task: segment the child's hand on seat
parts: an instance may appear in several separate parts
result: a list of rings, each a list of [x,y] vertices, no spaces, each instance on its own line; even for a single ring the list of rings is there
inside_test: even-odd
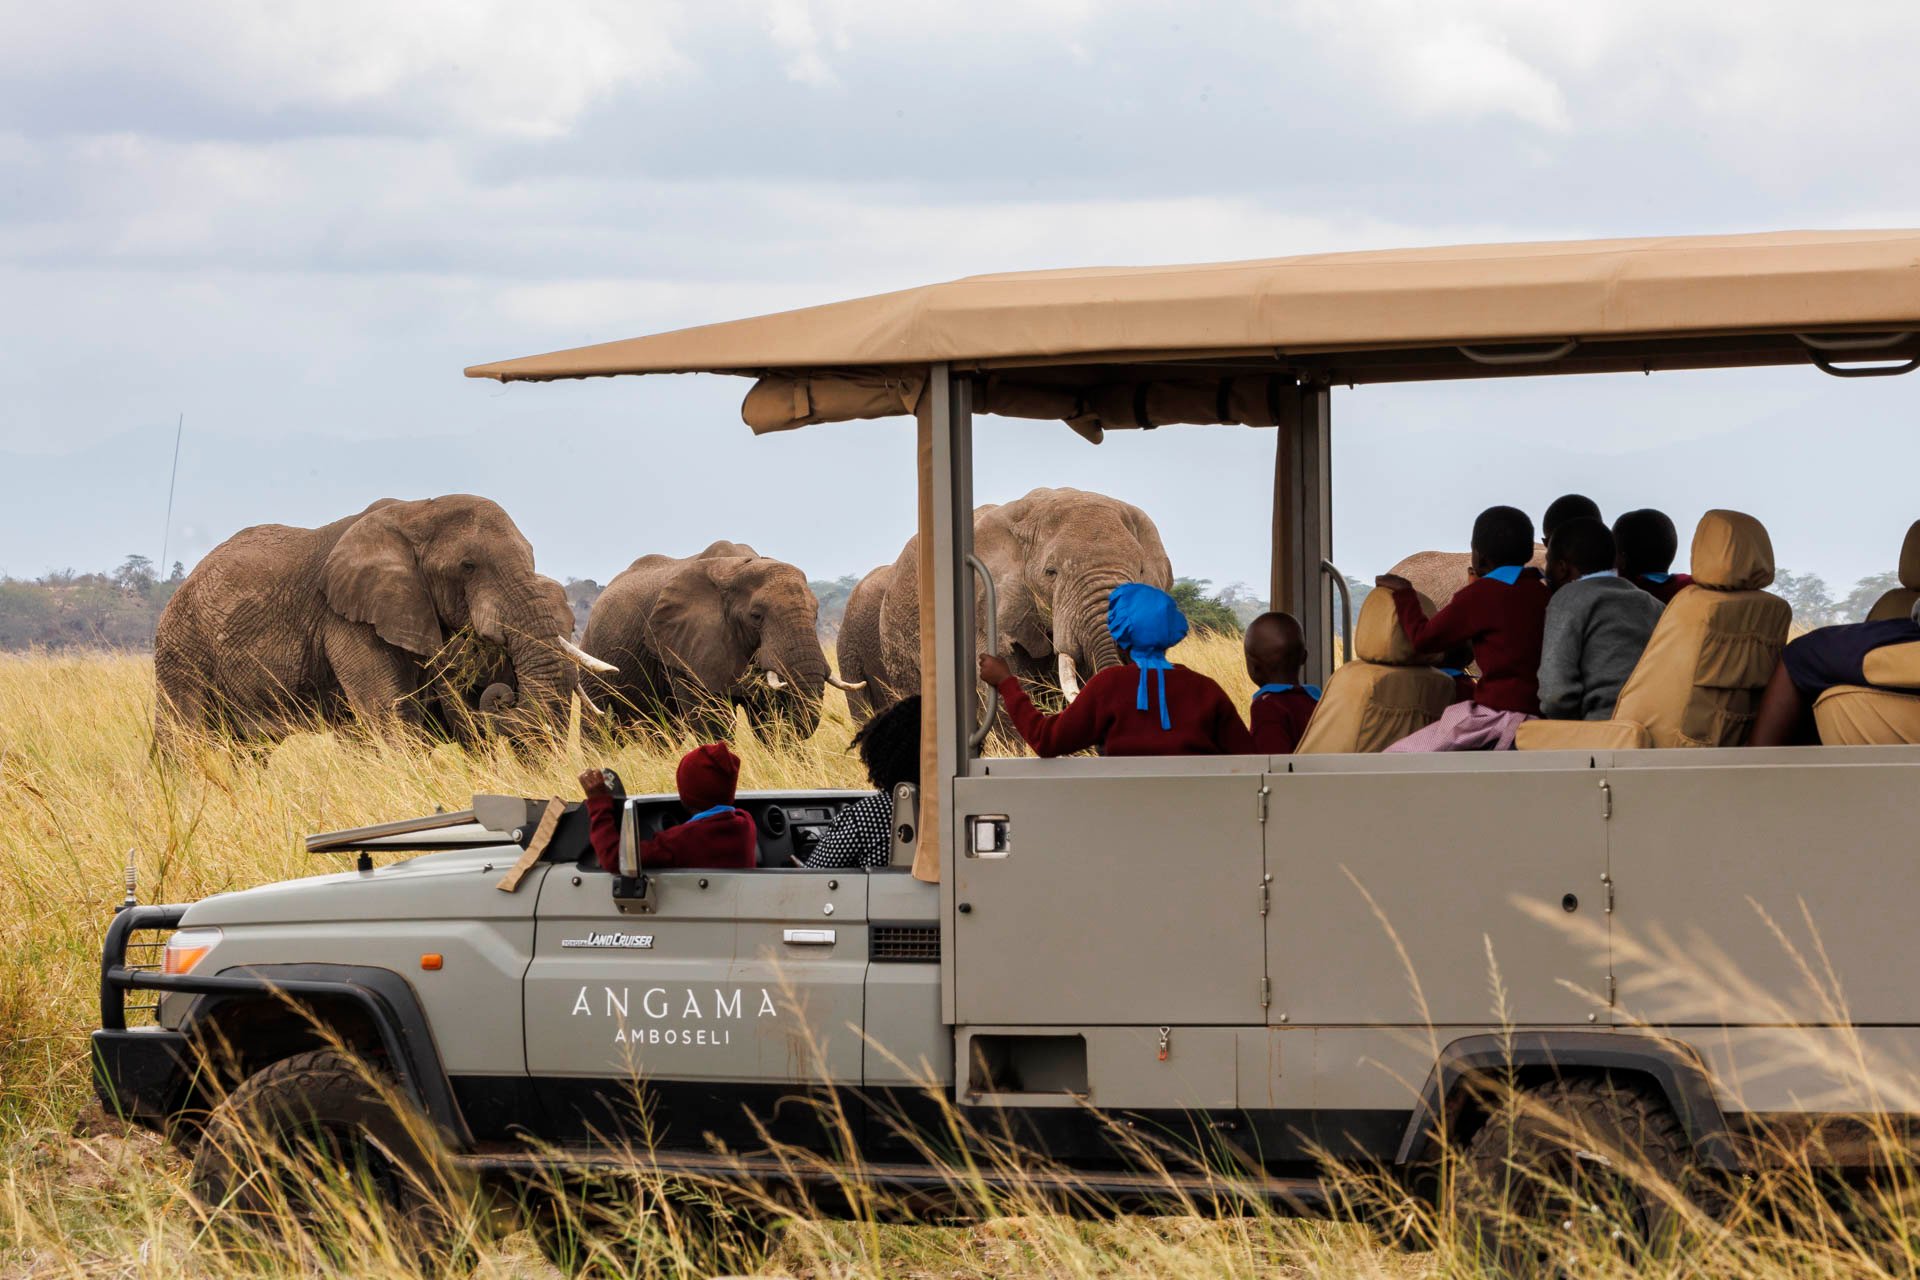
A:
[[[979,657],[979,677],[982,682],[990,686],[996,686],[1013,675],[1009,666],[999,655],[984,654]]]
[[[603,771],[597,767],[583,771],[578,777],[578,781],[586,795],[591,796],[597,793],[604,794],[608,791]]]
[[[1412,585],[1409,580],[1400,575],[1392,574],[1381,574],[1375,578],[1375,587],[1392,591],[1407,590],[1413,590]]]

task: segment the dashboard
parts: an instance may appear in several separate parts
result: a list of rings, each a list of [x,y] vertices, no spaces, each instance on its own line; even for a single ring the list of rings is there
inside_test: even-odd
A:
[[[736,797],[735,805],[752,815],[758,840],[758,864],[762,869],[799,866],[844,807],[872,794],[864,791],[782,792],[745,793]],[[633,797],[638,834],[643,841],[686,820],[687,814],[676,796]],[[590,848],[584,861],[593,861]]]

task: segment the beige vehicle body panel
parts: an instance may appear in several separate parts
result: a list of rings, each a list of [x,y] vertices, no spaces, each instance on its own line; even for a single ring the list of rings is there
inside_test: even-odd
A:
[[[1910,974],[1908,798],[1920,784],[1920,749],[1891,747],[1154,760],[984,760],[956,784],[949,914],[961,1096],[1010,1106],[1209,1107],[1230,1093],[1241,1107],[1307,1110],[1407,1108],[1449,1042],[1506,1028],[1655,1036],[1688,1046],[1707,1068],[1728,1113],[1885,1110],[1872,1078],[1920,1065],[1920,1000]],[[1087,1090],[1073,1098],[967,1092],[970,1040],[1014,1033],[1085,1038]],[[973,853],[973,818],[1008,818],[1005,853]],[[1269,1006],[1245,999],[1265,977]],[[1162,1025],[1173,1051],[1159,1058]]]
[[[521,851],[512,845],[422,855],[366,871],[351,871],[277,883],[200,900],[190,908],[182,927],[214,926],[222,933],[209,961],[219,974],[249,966],[332,964],[376,967],[403,976],[418,998],[447,1071],[454,1075],[520,1074],[527,1070],[517,1001],[502,995],[518,991],[533,945],[535,904],[549,867],[535,867],[514,895],[497,891],[494,884]],[[168,996],[162,1021],[177,1017],[191,997]],[[439,954],[442,968],[423,971],[421,956]]]

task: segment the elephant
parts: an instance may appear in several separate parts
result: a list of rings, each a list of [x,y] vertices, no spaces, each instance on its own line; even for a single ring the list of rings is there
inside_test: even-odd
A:
[[[860,689],[831,672],[817,633],[818,603],[802,571],[790,564],[763,556],[745,544],[719,540],[696,555],[682,559],[655,553],[641,557],[615,577],[594,602],[582,640],[583,649],[622,673],[593,683],[612,699],[610,714],[625,719],[670,719],[711,736],[731,736],[734,707],[744,706],[756,731],[779,727],[805,739],[817,729],[825,686],[832,684],[854,694]]]
[[[997,588],[999,633],[989,648],[1004,657],[1023,682],[1060,690],[1069,699],[1077,693],[1081,677],[1121,663],[1122,658],[1106,627],[1107,599],[1113,587],[1132,580],[1171,590],[1173,582],[1171,565],[1154,522],[1139,508],[1105,495],[1067,488],[1040,488],[1006,504],[981,506],[974,511],[974,551],[992,574]],[[841,674],[868,686],[854,711],[867,716],[920,689],[917,534],[893,563],[870,572],[850,595],[838,645]],[[987,647],[981,593],[976,585],[976,646]]]
[[[413,501],[384,499],[317,530],[268,523],[243,529],[208,553],[169,600],[158,622],[154,656],[157,687],[156,742],[168,749],[185,732],[223,727],[244,740],[273,740],[316,722],[342,723],[352,716],[384,733],[400,725],[459,727],[471,705],[446,684],[447,654],[465,644],[475,652],[485,690],[479,705],[520,731],[562,719],[579,684],[579,664],[587,657],[571,643],[572,614],[559,583],[536,572],[532,547],[499,504],[463,493]]]
[[[1456,592],[1468,583],[1471,558],[1470,553],[1435,551],[1415,552],[1395,564],[1389,572],[1407,579],[1417,591],[1431,600],[1435,612],[1444,607]],[[1535,568],[1545,570],[1545,548],[1536,542],[1535,552],[1529,563]]]

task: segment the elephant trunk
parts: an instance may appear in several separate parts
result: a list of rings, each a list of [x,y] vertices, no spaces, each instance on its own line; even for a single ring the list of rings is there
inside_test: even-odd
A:
[[[1054,644],[1056,652],[1073,658],[1082,678],[1121,663],[1123,659],[1107,627],[1107,599],[1113,588],[1132,579],[1126,573],[1108,570],[1087,576],[1079,585],[1075,596],[1064,609],[1056,608]]]
[[[536,725],[565,725],[569,712],[572,693],[580,686],[579,669],[575,661],[556,645],[555,638],[517,631],[509,633],[507,647],[513,666],[517,696],[513,704],[517,716],[529,730]]]
[[[753,703],[771,719],[782,724],[800,738],[809,737],[818,728],[824,691],[829,679],[829,666],[814,629],[797,626],[764,633],[761,644],[754,654],[751,678],[763,681],[770,696]],[[761,727],[759,716],[755,716],[756,728]]]

